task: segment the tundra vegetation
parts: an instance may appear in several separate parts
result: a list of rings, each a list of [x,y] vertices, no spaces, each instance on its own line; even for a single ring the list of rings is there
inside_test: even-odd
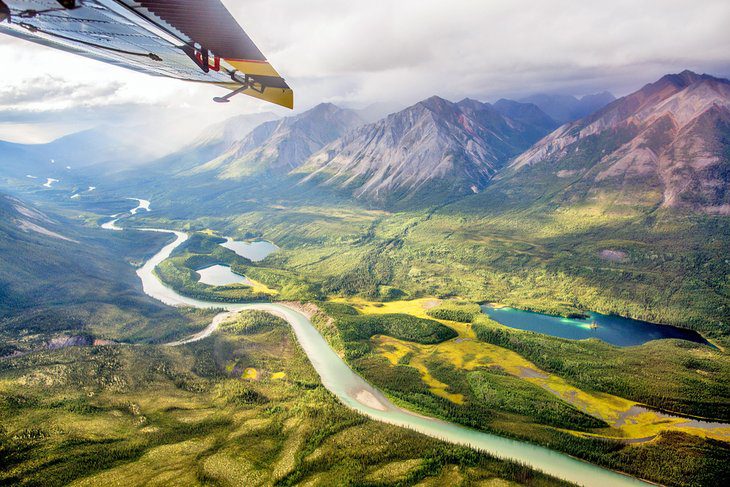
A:
[[[323,387],[288,326],[278,318],[259,312],[243,312],[213,337],[181,347],[136,346],[74,347],[5,359],[0,364],[0,483],[11,485],[108,485],[113,483],[183,485],[293,485],[310,482],[326,485],[349,483],[374,486],[387,484],[414,485],[422,482],[475,483],[499,480],[534,486],[568,485],[515,463],[495,460],[486,454],[436,441],[407,430],[372,421],[344,407]]]

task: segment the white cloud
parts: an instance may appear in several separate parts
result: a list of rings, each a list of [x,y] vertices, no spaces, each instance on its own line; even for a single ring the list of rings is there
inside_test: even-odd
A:
[[[274,65],[294,87],[299,110],[326,101],[362,106],[377,102],[405,105],[436,93],[454,100],[465,96],[486,99],[548,91],[582,94],[607,89],[621,95],[670,72],[677,72],[687,68],[723,76],[730,75],[730,3],[725,0],[686,1],[682,0],[461,0],[371,0],[365,3],[337,0],[223,0],[226,5]],[[155,78],[3,36],[0,42],[0,59],[14,69],[1,72],[0,105],[12,109],[12,94],[18,94],[16,109],[57,110],[74,106],[153,105],[175,116],[175,130],[205,125],[239,113],[271,110],[266,104],[243,97],[223,107],[209,101],[219,93],[217,88]]]
[[[115,98],[124,85],[118,81],[111,81],[105,84],[87,81],[79,83],[60,78],[51,76],[43,78],[37,77],[28,79],[19,84],[10,84],[0,87],[0,109],[6,108],[36,110],[41,111],[55,110],[76,107],[85,107],[107,105]]]
[[[409,102],[437,93],[456,98],[468,95],[486,98],[543,90],[588,91],[610,89],[624,93],[665,73],[690,68],[727,73],[730,62],[730,33],[730,4],[725,0],[694,2],[679,0],[616,0],[542,0],[415,0],[352,2],[329,0],[290,3],[259,0],[241,4],[239,18],[279,69],[290,76],[305,106],[320,99],[345,100],[345,94],[363,103],[391,99]],[[330,81],[310,89],[309,80],[322,78]],[[236,11],[235,2],[227,2]]]

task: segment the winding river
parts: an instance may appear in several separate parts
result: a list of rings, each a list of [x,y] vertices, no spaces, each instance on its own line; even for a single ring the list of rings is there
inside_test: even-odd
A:
[[[174,241],[166,245],[137,271],[146,294],[170,306],[190,306],[198,308],[221,308],[227,310],[216,316],[213,321],[206,329],[184,340],[167,344],[173,347],[209,337],[227,317],[241,310],[252,309],[267,311],[282,317],[290,324],[300,344],[322,380],[323,385],[345,405],[375,420],[413,430],[441,440],[478,449],[499,458],[513,460],[556,477],[584,486],[624,486],[651,485],[638,479],[609,470],[552,450],[525,442],[505,438],[410,412],[393,404],[377,389],[372,386],[356,373],[335,353],[305,315],[285,305],[264,303],[246,304],[234,304],[203,301],[183,296],[163,284],[154,274],[155,267],[170,256],[172,251],[188,239],[187,233],[169,230],[137,228],[134,230],[172,234],[176,237]],[[118,217],[105,224],[104,228],[112,230],[123,230],[116,225]]]

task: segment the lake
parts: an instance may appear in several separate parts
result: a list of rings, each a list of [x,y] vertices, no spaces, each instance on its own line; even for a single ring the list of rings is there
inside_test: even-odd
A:
[[[197,271],[200,276],[199,282],[205,284],[215,286],[223,286],[233,284],[251,284],[246,277],[233,272],[229,266],[219,265],[214,265]]]
[[[264,259],[269,255],[279,249],[275,244],[267,241],[254,241],[250,242],[244,241],[236,241],[230,238],[228,238],[226,242],[220,245],[233,251],[240,256],[244,257],[254,262],[260,261]]]
[[[508,307],[497,307],[482,305],[482,311],[495,321],[512,328],[531,331],[562,338],[577,340],[595,338],[614,345],[623,347],[640,345],[652,340],[663,339],[682,339],[698,343],[709,344],[703,337],[696,332],[667,325],[662,325],[611,315],[605,315],[591,312],[589,318],[583,319],[568,318],[515,309]],[[592,328],[593,323],[598,326]]]

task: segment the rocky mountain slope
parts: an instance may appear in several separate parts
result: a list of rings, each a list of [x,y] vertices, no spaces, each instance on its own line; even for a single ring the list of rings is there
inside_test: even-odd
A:
[[[617,204],[687,208],[708,213],[730,214],[730,81],[686,71],[679,74],[668,75],[627,96],[613,102],[591,116],[561,127],[540,141],[513,161],[502,178],[510,181],[517,198],[523,191],[513,188],[526,187],[544,194],[553,191],[557,202],[595,201],[610,198]]]
[[[235,142],[214,158],[196,167],[184,175],[214,173],[219,179],[240,179],[248,176],[265,173],[276,175],[282,175],[296,168],[313,153],[350,130],[365,122],[354,111],[340,108],[330,103],[323,103],[301,114],[264,123],[256,127],[244,138]]]
[[[505,163],[556,126],[555,122],[533,105],[502,101],[494,106],[469,99],[454,103],[438,97],[432,97],[378,121],[350,132],[323,148],[293,173],[302,177],[302,183],[319,185],[349,192],[356,198],[382,204],[395,201],[405,201],[421,198],[441,200],[481,191]]]

